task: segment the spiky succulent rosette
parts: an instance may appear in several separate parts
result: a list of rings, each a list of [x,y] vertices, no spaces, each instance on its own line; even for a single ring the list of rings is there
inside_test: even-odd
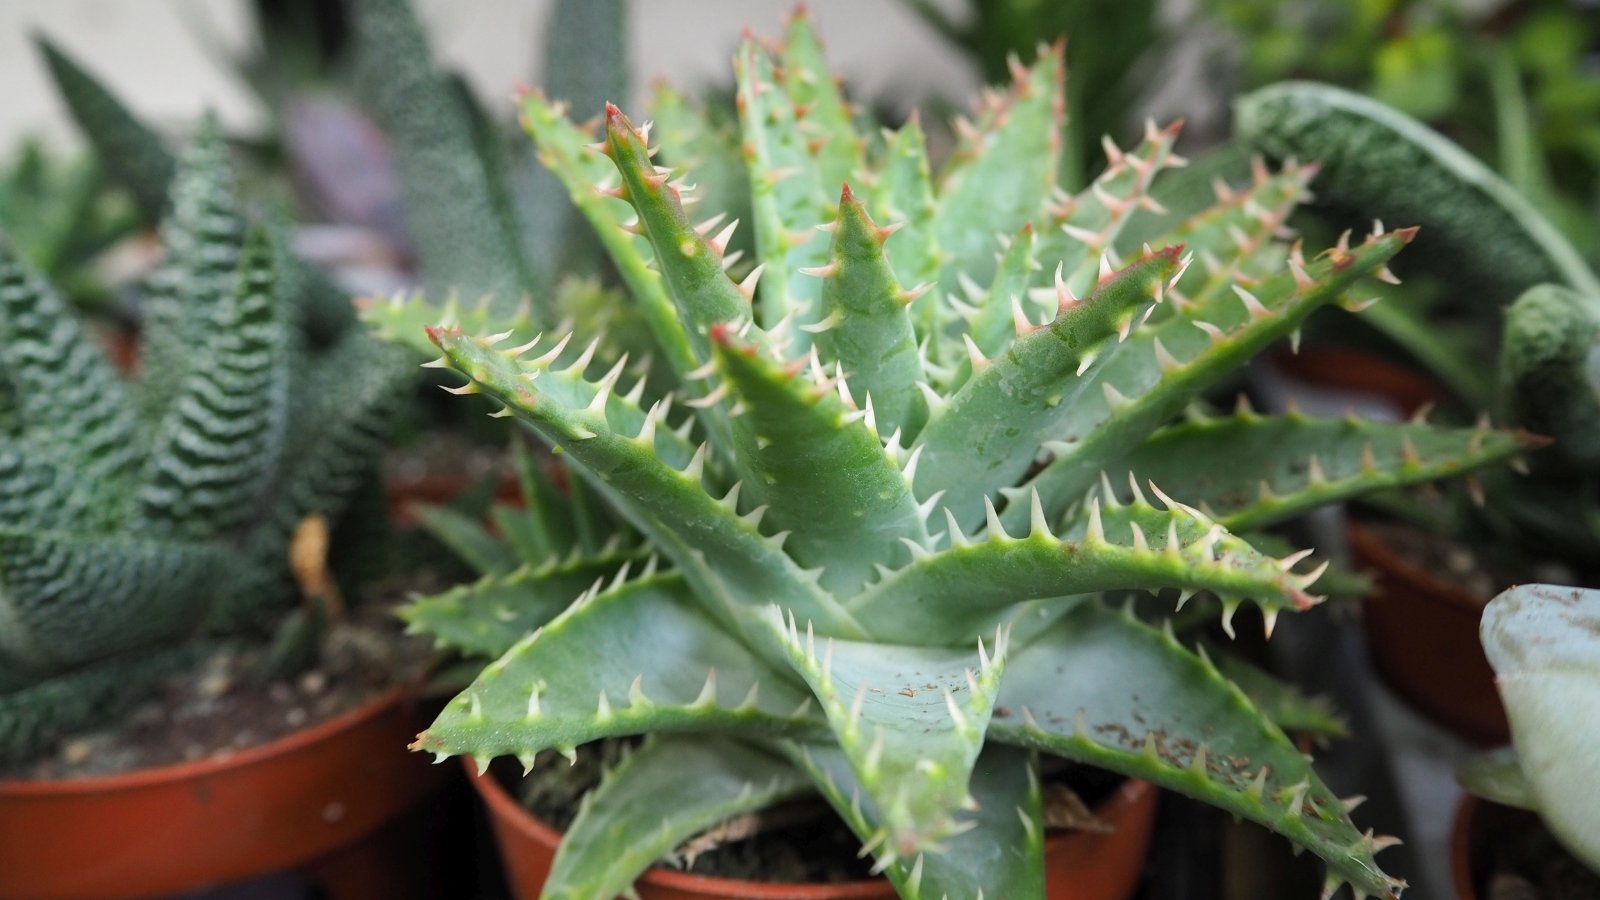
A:
[[[1312,169],[1264,170],[1151,248],[1120,249],[1116,240],[1161,170],[1182,164],[1171,151],[1177,128],[1151,128],[1132,150],[1109,145],[1105,172],[1076,196],[1053,189],[1064,61],[1058,46],[985,101],[944,170],[932,178],[917,121],[879,139],[858,133],[802,15],[775,57],[752,41],[737,56],[740,117],[759,264],[743,269],[726,252],[733,226],[690,218],[689,173],[657,167],[644,130],[608,106],[600,142],[536,93],[524,99],[524,118],[546,164],[560,176],[610,252],[677,381],[667,389],[621,359],[596,359],[597,335],[470,335],[448,324],[427,329],[448,366],[529,426],[645,537],[643,546],[601,565],[577,552],[417,602],[408,616],[442,641],[494,659],[417,740],[418,749],[487,760],[645,732],[654,737],[590,796],[563,844],[546,896],[614,897],[660,854],[724,818],[812,788],[827,797],[904,897],[1042,896],[1040,752],[1155,781],[1267,826],[1327,860],[1331,888],[1348,881],[1359,895],[1400,892],[1372,859],[1385,840],[1362,834],[1286,735],[1202,654],[1097,596],[1109,590],[1215,594],[1229,620],[1241,602],[1254,602],[1268,620],[1317,603],[1315,564],[1261,554],[1227,524],[1256,528],[1366,490],[1463,471],[1516,452],[1507,433],[1254,414],[1179,422],[1184,409],[1401,249],[1412,232],[1380,233],[1308,258],[1276,238]],[[595,583],[558,612],[544,586],[581,571]],[[699,789],[679,807],[636,802],[694,778]],[[374,310],[377,321],[409,321],[416,305]]]

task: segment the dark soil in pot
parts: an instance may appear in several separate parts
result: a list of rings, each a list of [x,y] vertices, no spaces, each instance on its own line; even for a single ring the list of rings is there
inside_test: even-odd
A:
[[[286,679],[262,678],[262,668],[271,648],[267,642],[220,644],[194,668],[180,671],[164,680],[152,695],[133,705],[106,728],[63,738],[48,755],[0,770],[0,779],[53,780],[117,774],[202,759],[221,759],[335,718],[400,685],[419,682],[431,656],[431,644],[426,638],[403,635],[391,603],[363,603],[348,619],[329,625],[314,663]]]
[[[761,811],[758,829],[753,834],[723,840],[710,833],[696,839],[693,851],[662,863],[676,869],[699,875],[760,882],[826,884],[857,882],[871,878],[872,859],[858,857],[861,841],[821,798]],[[604,772],[621,760],[637,741],[629,739],[611,739],[578,747],[575,764],[551,750],[540,754],[530,775],[519,778],[517,766],[504,760],[491,769],[507,790],[544,823],[564,833],[576,816],[580,797],[598,784]],[[1091,831],[1109,828],[1090,811],[1113,794],[1124,779],[1112,773],[1048,756],[1041,760],[1048,830],[1074,828]]]
[[[1456,885],[1462,900],[1591,900],[1600,896],[1600,875],[1584,866],[1551,836],[1536,814],[1478,800],[1463,806],[1464,822],[1457,825],[1457,880],[1465,876],[1468,883]]]
[[[1412,567],[1478,600],[1480,606],[1509,586],[1530,579],[1531,575],[1525,571],[1519,572],[1516,562],[1502,557],[1488,548],[1471,547],[1440,534],[1402,523],[1388,522],[1368,522],[1363,526],[1380,539],[1388,549]]]
[[[1430,533],[1404,526],[1350,522],[1348,532],[1354,563],[1374,576],[1374,587],[1362,605],[1362,626],[1374,664],[1390,688],[1419,713],[1464,738],[1488,746],[1506,743],[1510,732],[1490,668],[1479,641],[1478,629],[1483,607],[1495,591],[1492,575],[1481,575],[1468,564],[1475,559],[1430,541]]]

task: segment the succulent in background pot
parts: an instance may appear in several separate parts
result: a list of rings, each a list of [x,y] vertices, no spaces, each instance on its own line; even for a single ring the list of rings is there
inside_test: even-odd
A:
[[[350,712],[284,738],[231,755],[119,774],[50,781],[0,780],[0,858],[8,875],[4,896],[18,900],[83,897],[128,898],[161,896],[287,869],[297,869],[335,900],[376,896],[399,898],[423,897],[428,874],[408,838],[374,837],[376,832],[444,784],[444,773],[397,751],[420,718],[407,691],[394,689]]]
[[[0,426],[6,437],[0,452],[0,586],[0,761],[19,768],[68,734],[115,725],[121,709],[223,648],[244,643],[314,652],[319,604],[305,603],[290,556],[293,539],[306,523],[336,522],[370,472],[395,404],[412,378],[402,352],[353,330],[327,343],[312,342],[301,328],[304,294],[271,230],[248,222],[236,201],[225,147],[213,121],[205,121],[172,181],[171,212],[161,230],[167,254],[146,299],[139,381],[126,382],[51,287],[0,240]],[[7,863],[7,889],[32,897],[72,893],[63,884],[133,885],[133,874],[113,876],[103,847],[56,836],[53,870],[29,870]],[[73,804],[95,788],[69,779],[54,782],[6,781],[0,787],[6,810],[28,807],[35,822],[48,796]],[[211,878],[202,864],[188,881],[182,871],[149,872],[149,883],[191,888]],[[8,819],[7,849],[23,846],[27,825]],[[364,714],[395,726],[395,702]],[[222,836],[237,824],[230,819],[199,830]],[[127,775],[131,783],[153,784],[171,774]],[[108,813],[101,821],[129,826],[129,819]],[[380,765],[403,770],[407,761],[391,757]],[[186,854],[206,860],[205,847],[189,846]],[[134,822],[130,841],[151,826]]]
[[[1226,628],[1246,597],[1272,622],[1317,602],[1303,556],[1270,558],[1237,534],[1367,490],[1452,474],[1515,454],[1520,444],[1504,432],[1254,414],[1177,421],[1187,406],[1402,249],[1411,231],[1387,232],[1310,257],[1273,239],[1310,175],[1304,166],[1268,172],[1145,248],[1118,249],[1117,235],[1171,155],[1176,130],[1151,127],[1134,149],[1108,148],[1108,169],[1077,196],[1053,191],[1063,69],[1061,49],[1045,48],[1007,91],[991,93],[938,180],[932,179],[916,121],[882,137],[859,133],[802,15],[776,58],[752,40],[737,55],[743,151],[753,198],[758,266],[745,272],[725,252],[733,225],[689,219],[684,174],[656,164],[644,132],[609,106],[600,143],[536,93],[523,98],[524,118],[545,161],[595,227],[632,294],[674,385],[641,376],[598,335],[467,334],[450,323],[427,330],[450,367],[546,441],[639,535],[633,558],[595,567],[608,570],[573,602],[531,566],[415,605],[411,622],[453,644],[461,634],[495,636],[469,650],[495,657],[415,744],[437,754],[521,758],[611,736],[654,733],[623,770],[593,791],[562,842],[545,895],[613,897],[665,852],[723,819],[804,792],[825,796],[902,896],[1045,895],[1038,754],[1055,754],[1176,789],[1273,829],[1327,861],[1330,885],[1392,897],[1402,887],[1373,861],[1384,840],[1360,833],[1290,739],[1199,652],[1101,597],[1107,591],[1213,592]],[[628,783],[643,779],[699,784],[690,803],[641,809]],[[753,768],[732,780],[702,734],[739,747]],[[401,333],[427,309],[398,303],[371,315]]]
[[[1438,545],[1427,532],[1396,530],[1375,523],[1347,522],[1347,534],[1354,564],[1373,573],[1373,590],[1362,608],[1362,624],[1374,664],[1389,686],[1419,712],[1461,736],[1484,745],[1500,744],[1509,738],[1509,729],[1488,662],[1476,639],[1484,606],[1481,595],[1443,576],[1440,571],[1403,552],[1404,535],[1418,535],[1426,547]],[[1415,641],[1416,634],[1429,634],[1426,642]]]
[[[1248,94],[1237,102],[1239,129],[1247,145],[1277,158],[1318,158],[1323,166],[1312,186],[1330,214],[1394,217],[1423,226],[1411,280],[1382,288],[1385,299],[1366,318],[1472,410],[1488,408],[1502,422],[1541,436],[1518,476],[1506,471],[1486,471],[1474,487],[1479,509],[1459,501],[1445,510],[1420,502],[1387,507],[1468,548],[1473,556],[1498,562],[1506,577],[1472,597],[1457,591],[1426,592],[1429,565],[1401,562],[1370,533],[1354,542],[1370,549],[1366,560],[1386,571],[1390,589],[1372,600],[1366,620],[1380,667],[1419,709],[1470,738],[1493,742],[1508,734],[1475,632],[1478,614],[1495,592],[1522,581],[1556,580],[1545,571],[1554,563],[1583,584],[1596,576],[1600,549],[1600,399],[1592,357],[1600,329],[1600,280],[1581,254],[1526,194],[1454,143],[1414,119],[1366,97],[1326,85],[1289,81]],[[1413,638],[1425,626],[1431,637],[1428,649],[1417,653]],[[1425,661],[1469,660],[1468,666],[1438,665],[1425,672]],[[1508,127],[1518,130],[1517,111],[1508,110]],[[1429,283],[1444,288],[1438,297],[1428,297]],[[1498,354],[1498,369],[1482,364]]]

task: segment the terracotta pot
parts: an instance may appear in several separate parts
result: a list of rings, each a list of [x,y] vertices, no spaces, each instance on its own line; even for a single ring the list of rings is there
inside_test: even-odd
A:
[[[1476,851],[1481,848],[1484,830],[1478,821],[1478,812],[1485,803],[1472,794],[1464,794],[1458,806],[1452,823],[1450,845],[1450,861],[1451,876],[1457,897],[1461,900],[1478,900],[1477,883],[1477,874],[1473,872],[1473,857],[1482,858]]]
[[[1358,349],[1328,344],[1302,347],[1299,353],[1277,352],[1271,356],[1272,365],[1293,380],[1331,389],[1386,398],[1394,404],[1398,411],[1408,416],[1427,405],[1441,403],[1448,399],[1448,392],[1427,376],[1382,357]]]
[[[1376,532],[1352,521],[1346,529],[1355,563],[1375,572],[1375,589],[1363,605],[1363,626],[1376,668],[1398,695],[1428,718],[1471,741],[1487,746],[1504,744],[1510,741],[1509,724],[1479,637],[1479,621],[1487,600],[1434,576],[1391,549]]]
[[[1507,884],[1496,884],[1497,876],[1510,875],[1512,884],[1527,878],[1535,883],[1540,897],[1595,897],[1600,875],[1562,849],[1537,813],[1501,804],[1465,793],[1457,807],[1452,825],[1449,858],[1451,877],[1458,900],[1478,900],[1501,896],[1524,896]],[[1587,878],[1577,874],[1581,872],[1594,872]]]
[[[1153,826],[1158,798],[1158,789],[1146,782],[1128,779],[1094,811],[1115,826],[1115,832],[1103,835],[1077,831],[1053,835],[1046,840],[1045,865],[1050,900],[1126,900],[1138,885]],[[708,877],[656,867],[640,879],[635,887],[642,900],[891,900],[898,895],[886,879],[829,884],[786,884]],[[502,787],[492,774],[479,776],[470,761],[466,762],[470,781],[485,802],[515,899],[537,900],[562,835],[533,816]]]
[[[419,505],[446,505],[470,490],[474,483],[473,478],[457,475],[428,475],[414,478],[390,479],[385,485],[391,523],[400,527],[415,527],[421,522],[416,510]],[[522,505],[521,487],[514,474],[507,474],[498,482],[494,498],[496,502],[518,506]]]
[[[396,690],[336,718],[278,740],[222,758],[160,767],[118,775],[51,781],[0,780],[0,898],[7,900],[128,900],[196,889],[287,869],[302,869],[334,899],[414,897],[400,866],[392,876],[361,840],[441,785],[449,772],[404,749],[419,725],[408,691]]]
[[[1545,827],[1535,813],[1494,803],[1466,793],[1457,807],[1451,828],[1450,853],[1450,869],[1456,897],[1460,900],[1479,900],[1483,895],[1478,888],[1490,875],[1489,868],[1492,864],[1492,847],[1510,834]]]

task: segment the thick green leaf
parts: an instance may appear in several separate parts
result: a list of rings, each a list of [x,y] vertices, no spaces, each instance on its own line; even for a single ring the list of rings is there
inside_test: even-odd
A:
[[[809,793],[810,781],[783,758],[732,738],[710,735],[657,735],[629,754],[584,800],[578,816],[564,834],[543,893],[553,900],[610,900],[629,891],[635,879],[655,862],[698,834],[730,818]]]
[[[961,812],[955,834],[943,840],[935,850],[903,858],[883,836],[882,818],[872,797],[864,791],[844,752],[835,745],[796,742],[782,745],[790,758],[811,775],[814,783],[875,856],[876,863],[906,900],[985,896],[1006,897],[1044,897],[1042,800],[1034,755],[1019,749],[991,743],[985,746],[973,770],[970,786],[976,809]]]
[[[351,330],[319,356],[296,361],[298,385],[291,386],[291,419],[277,480],[267,508],[249,535],[245,553],[253,565],[243,588],[216,604],[210,625],[222,629],[261,624],[260,620],[279,610],[294,588],[287,565],[291,536],[308,515],[321,515],[331,523],[339,520],[362,485],[374,477],[373,460],[395,425],[398,406],[408,397],[415,370],[406,351]]]
[[[486,301],[464,306],[457,295],[451,294],[441,302],[436,298],[431,300],[421,293],[410,295],[397,294],[388,300],[363,299],[360,315],[362,322],[371,329],[373,336],[409,348],[420,360],[437,356],[437,349],[427,336],[427,326],[458,327],[470,334],[509,333],[507,341],[520,344],[539,336],[541,332],[533,321],[529,307],[521,307],[512,315],[497,314]]]
[[[1106,137],[1107,165],[1089,187],[1049,207],[1046,215],[1037,225],[1040,237],[1038,253],[1047,271],[1059,271],[1065,288],[1076,296],[1086,293],[1094,288],[1101,255],[1112,250],[1129,219],[1141,208],[1161,208],[1147,197],[1154,178],[1164,169],[1181,165],[1183,161],[1172,153],[1181,122],[1159,130],[1150,122],[1140,143],[1127,151],[1120,150]],[[1180,235],[1163,235],[1162,243],[1170,246],[1185,242]]]
[[[818,166],[796,121],[797,113],[792,96],[777,84],[773,62],[755,41],[743,42],[734,60],[742,138],[742,150],[749,164],[750,190],[757,247],[764,269],[760,286],[761,321],[772,329],[787,318],[797,327],[813,325],[822,318],[819,283],[801,272],[827,262],[828,244],[814,228],[831,220],[834,212],[829,199],[840,186],[823,183]],[[803,353],[809,342],[808,332],[797,330],[792,337],[795,353]]]
[[[939,252],[934,233],[935,203],[925,141],[919,117],[914,110],[910,119],[899,129],[886,136],[882,162],[870,199],[874,216],[897,229],[896,236],[886,252],[898,283],[912,287],[937,284],[940,272]],[[930,333],[938,323],[939,306],[944,296],[940,290],[929,290],[913,300],[914,315],[923,333]]]
[[[927,413],[918,385],[926,380],[908,307],[915,295],[901,290],[885,257],[884,245],[892,232],[877,227],[845,184],[832,230],[831,258],[827,266],[810,272],[823,278],[821,301],[825,314],[815,341],[822,354],[839,366],[853,396],[861,397],[861,404],[871,403],[878,428],[885,434],[901,431],[909,438],[918,432]]]
[[[1318,738],[1343,738],[1349,736],[1348,724],[1337,714],[1328,698],[1307,696],[1294,684],[1284,681],[1220,647],[1208,645],[1207,654],[1221,675],[1233,683],[1248,696],[1255,707],[1287,734],[1302,735]]]
[[[96,157],[114,181],[131,195],[144,223],[153,226],[158,222],[167,203],[167,193],[175,168],[175,161],[156,133],[133,115],[127,107],[97,79],[52,41],[37,34],[34,42],[44,57],[58,91],[85,137],[94,148]]]
[[[1151,481],[1182,502],[1201,508],[1233,530],[1265,528],[1321,506],[1381,488],[1402,486],[1459,475],[1510,457],[1529,446],[1525,436],[1482,428],[1447,429],[1420,423],[1372,423],[1352,418],[1314,419],[1299,413],[1268,417],[1242,410],[1230,417],[1189,421],[1160,430],[1110,470],[1112,484],[1124,484],[1130,472],[1141,481]]]
[[[1290,335],[1313,310],[1337,300],[1357,278],[1380,267],[1413,237],[1414,229],[1373,236],[1354,249],[1332,248],[1307,266],[1294,261],[1291,271],[1203,304],[1190,304],[1165,319],[1134,330],[1123,344],[1083,374],[1061,403],[1064,411],[1045,445],[1055,458],[1028,482],[1040,495],[1047,515],[1054,516],[1078,499],[1107,470],[1161,426],[1173,420],[1198,394],[1231,375],[1272,342]],[[1007,526],[1020,525],[1030,513],[1013,502],[1001,513]]]
[[[1039,57],[1032,68],[1020,73],[1006,96],[991,96],[976,127],[966,130],[962,141],[940,175],[935,234],[945,261],[939,286],[946,291],[957,289],[954,274],[962,271],[979,283],[987,282],[993,273],[992,235],[1012,233],[1034,218],[1041,201],[1054,188],[1060,147],[1059,129],[1065,114],[1063,48],[1059,45]]]
[[[755,244],[748,171],[740,146],[741,140],[736,112],[716,99],[693,97],[664,80],[652,84],[650,110],[653,127],[651,135],[660,149],[657,158],[665,164],[689,173],[693,176],[700,211],[708,215],[724,215],[723,221],[748,223],[749,227],[737,229],[731,237],[730,247],[748,254],[754,252]],[[762,325],[770,327],[775,323],[762,319]]]
[[[553,559],[538,565],[529,564],[502,574],[493,574],[434,595],[418,598],[399,610],[399,616],[409,623],[410,630],[431,634],[436,642],[477,656],[498,657],[531,632],[545,625],[576,599],[602,582],[615,580],[626,567],[643,568],[650,560],[639,551],[617,551],[596,556],[581,555],[576,552],[564,559]]]
[[[565,749],[599,738],[663,731],[717,731],[771,734],[812,732],[822,724],[811,706],[810,695],[787,674],[770,667],[699,609],[681,575],[648,574],[602,591],[591,591],[544,627],[523,639],[483,670],[472,685],[451,701],[414,745],[414,749],[484,758],[510,754],[529,760],[542,749]]]
[[[930,848],[955,829],[955,811],[972,807],[968,783],[984,737],[1004,666],[1006,636],[999,630],[987,650],[980,640],[976,651],[817,638],[809,622],[802,626],[792,616],[788,618],[785,647],[791,664],[809,683],[864,790],[880,812],[884,841],[902,858]]]
[[[1256,280],[1283,271],[1285,246],[1278,240],[1292,212],[1310,196],[1307,187],[1318,171],[1317,165],[1287,162],[1274,173],[1258,158],[1251,161],[1249,181],[1233,188],[1219,175],[1212,185],[1216,202],[1174,226],[1160,237],[1163,242],[1182,243],[1200,264],[1191,267],[1176,286],[1179,295],[1201,304],[1228,292],[1234,282]]]
[[[1083,364],[1131,329],[1138,317],[1159,300],[1165,284],[1179,269],[1177,249],[1169,249],[1144,257],[1103,281],[1091,297],[1063,306],[1053,320],[1016,339],[1004,355],[977,365],[979,370],[943,407],[934,409],[914,448],[920,453],[914,485],[919,498],[925,499],[942,490],[941,504],[951,511],[964,529],[982,521],[984,498],[1016,483],[1032,465],[1042,441],[1058,430],[1058,422],[1070,409],[1069,397]]]
[[[456,291],[470,298],[491,297],[494,309],[508,314],[521,302],[530,277],[520,251],[520,232],[502,199],[505,186],[493,182],[491,170],[475,144],[472,111],[438,67],[410,3],[400,0],[359,0],[352,11],[360,83],[368,97],[374,117],[389,136],[406,203],[408,229],[415,243],[430,294],[441,297]]]
[[[676,435],[658,425],[666,410],[658,405],[636,429],[618,431],[602,411],[622,404],[606,383],[591,392],[594,399],[579,407],[567,407],[562,396],[549,390],[559,383],[548,370],[529,362],[532,371],[483,342],[449,330],[433,329],[430,333],[452,363],[472,380],[473,384],[532,425],[543,438],[564,453],[616,507],[683,571],[701,599],[725,626],[742,633],[753,611],[776,602],[840,635],[860,634],[845,612],[777,545],[782,542],[763,536],[751,515],[739,516],[735,494],[714,498],[702,482],[704,451],[687,460],[673,459]]]
[[[61,669],[191,632],[209,604],[228,590],[229,555],[221,546],[148,540],[122,536],[92,536],[23,530],[13,526],[0,530],[0,655],[36,670]]]
[[[585,112],[600,109],[607,99],[628,95],[630,78],[628,43],[629,20],[627,0],[560,0],[552,5],[544,21],[544,54],[542,86],[549,95]],[[522,249],[546,288],[559,272],[576,270],[575,262],[590,263],[573,257],[594,255],[594,238],[577,227],[572,207],[563,201],[564,187],[556,177],[540,168],[525,153],[519,155],[517,177],[511,182],[517,190],[517,218],[523,229]],[[486,121],[494,138],[501,138],[497,114]]]
[[[1041,268],[1036,250],[1039,243],[1033,225],[1029,223],[1010,239],[998,264],[993,281],[985,294],[969,297],[977,306],[977,311],[969,320],[968,335],[983,357],[993,357],[1003,352],[1014,338],[1027,333],[1043,313],[1049,318],[1056,305],[1054,297],[1050,300],[1051,310],[1047,312],[1037,307],[1030,298],[1028,286],[1035,272]],[[958,387],[966,382],[975,367],[971,356],[964,360],[952,385]]]
[[[207,330],[210,345],[197,349],[203,364],[189,368],[154,434],[137,495],[138,527],[153,536],[201,540],[232,530],[251,518],[277,467],[288,410],[290,309],[281,291],[272,243],[264,229],[252,230],[242,248],[236,287],[214,308]]]
[[[1421,123],[1368,97],[1329,85],[1286,81],[1257,90],[1236,101],[1236,125],[1242,140],[1270,156],[1319,160],[1323,168],[1314,185],[1319,198],[1390,221],[1423,226],[1424,248],[1437,273],[1461,287],[1463,299],[1499,306],[1538,282],[1563,282],[1587,294],[1600,296],[1600,281],[1567,239],[1520,194],[1478,159]]]
[[[658,346],[681,379],[699,364],[659,273],[650,269],[655,256],[648,239],[625,228],[635,217],[628,203],[609,193],[602,185],[615,184],[618,175],[608,158],[588,144],[592,133],[570,123],[565,116],[565,108],[531,91],[521,98],[521,121],[536,144],[539,162],[561,180],[572,202],[587,219],[650,328]],[[467,333],[499,332],[500,328],[479,330],[462,323]]]
[[[489,531],[479,517],[444,506],[420,504],[413,507],[419,522],[430,534],[480,575],[499,576],[510,572],[518,566],[519,559],[514,548]]]
[[[55,499],[78,494],[82,503],[75,504],[90,522],[114,522],[124,510],[118,494],[127,491],[136,459],[134,404],[126,385],[61,298],[0,239],[0,377],[0,416],[18,436],[6,436],[7,443],[58,472]],[[63,510],[42,508],[46,498],[41,494],[38,512],[55,519]],[[6,524],[15,527],[29,521],[26,517],[8,519]],[[11,499],[26,502],[26,498],[7,487]],[[25,431],[30,447],[22,448],[17,440]]]
[[[165,415],[191,371],[210,364],[211,325],[235,290],[245,224],[237,198],[226,144],[217,120],[207,116],[182,156],[171,185],[171,210],[160,228],[166,255],[144,302],[140,352],[142,376],[140,408],[150,423]]]
[[[1052,533],[1040,510],[1026,535],[1012,538],[996,520],[974,544],[951,522],[947,535],[949,549],[923,556],[899,571],[891,572],[848,604],[852,613],[873,635],[905,637],[909,616],[918,639],[928,643],[965,642],[993,628],[1020,602],[1123,589],[1179,589],[1186,596],[1204,589],[1226,597],[1231,611],[1243,596],[1252,597],[1265,611],[1307,607],[1315,600],[1305,592],[1309,580],[1285,571],[1286,564],[1261,554],[1195,510],[1175,505],[1160,511],[1143,502],[1102,507],[1099,498],[1089,500],[1085,521],[1063,538]]]
[[[797,126],[816,162],[821,189],[827,194],[862,171],[864,142],[856,133],[851,111],[823,54],[823,49],[807,9],[801,5],[790,16],[782,50],[782,88],[787,93],[799,115]]]
[[[816,385],[801,373],[780,366],[752,348],[739,346],[727,332],[717,331],[716,362],[743,411],[738,419],[753,441],[741,454],[766,487],[764,498],[771,527],[790,533],[784,549],[799,565],[822,570],[820,586],[844,597],[856,591],[871,575],[876,564],[907,559],[903,539],[925,544],[927,537],[920,512],[904,476],[888,455],[864,415],[848,408],[832,387]]]
[[[1539,285],[1521,294],[1506,313],[1500,364],[1504,412],[1516,422],[1556,441],[1548,456],[1558,457],[1565,466],[1584,472],[1600,470],[1600,366],[1595,365],[1595,345],[1600,342],[1600,295],[1586,296],[1557,285]]]
[[[995,739],[1053,753],[1151,781],[1262,824],[1326,860],[1333,880],[1350,881],[1358,892],[1396,898],[1404,884],[1384,874],[1372,858],[1384,841],[1363,835],[1351,823],[1343,803],[1330,792],[1292,742],[1206,660],[1187,651],[1170,636],[1093,602],[1079,605],[1025,647],[1014,652],[989,732]]]

